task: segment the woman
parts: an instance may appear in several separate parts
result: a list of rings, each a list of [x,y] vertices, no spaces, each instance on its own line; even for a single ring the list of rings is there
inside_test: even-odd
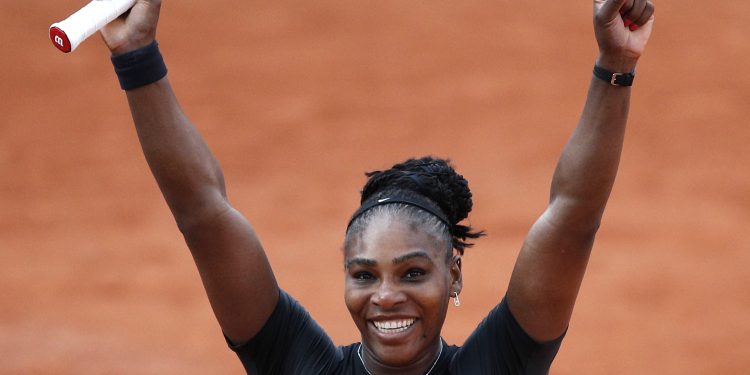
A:
[[[650,0],[598,0],[594,2],[594,24],[599,53],[582,118],[564,150],[554,175],[549,206],[531,229],[518,258],[505,296],[461,347],[448,345],[439,337],[450,299],[458,304],[462,286],[461,257],[468,241],[483,234],[460,224],[473,207],[467,182],[443,160],[430,158],[408,160],[388,170],[371,173],[362,193],[362,207],[354,213],[347,227],[344,247],[345,277],[345,302],[362,337],[361,343],[337,348],[294,299],[279,289],[263,249],[248,221],[227,202],[221,170],[201,137],[182,112],[166,78],[166,69],[154,41],[160,6],[159,0],[139,0],[129,14],[106,27],[102,33],[128,100],[144,154],[194,258],[213,309],[227,340],[250,374],[546,374],[565,334],[593,242],[617,171],[628,110],[632,73],[651,33],[654,7]]]

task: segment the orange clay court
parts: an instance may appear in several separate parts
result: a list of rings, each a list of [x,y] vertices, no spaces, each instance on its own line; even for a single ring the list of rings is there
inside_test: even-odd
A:
[[[361,1],[165,1],[158,36],[178,98],[224,167],[231,201],[251,220],[264,243],[281,286],[297,298],[340,345],[359,340],[343,301],[342,242],[346,221],[356,207],[364,171],[387,167],[410,156],[431,154],[449,157],[470,182],[476,200],[470,222],[490,234],[464,256],[464,290],[461,308],[451,308],[442,336],[458,345],[504,293],[515,257],[529,226],[544,207],[554,163],[581,110],[596,52],[589,2],[474,1],[467,2]],[[5,1],[1,12],[0,98],[0,374],[242,374],[241,364],[225,344],[187,250],[141,154],[125,100],[98,35],[67,56],[57,51],[47,38],[47,26],[83,6],[85,0]],[[747,23],[750,3],[658,0],[656,29],[638,69],[623,160],[568,333],[551,374],[750,374],[750,72],[750,28]]]

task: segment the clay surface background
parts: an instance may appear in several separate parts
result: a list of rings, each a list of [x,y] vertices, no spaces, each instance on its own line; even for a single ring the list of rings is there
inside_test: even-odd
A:
[[[524,1],[225,1],[166,0],[158,36],[177,95],[223,165],[232,203],[249,217],[263,241],[281,286],[298,298],[339,345],[359,339],[343,303],[342,236],[348,215],[356,208],[364,171],[388,166],[407,157],[428,154],[450,157],[471,183],[476,203],[470,221],[490,234],[464,257],[465,286],[460,309],[451,307],[443,337],[458,345],[504,293],[514,260],[528,228],[544,207],[555,161],[580,112],[596,54],[589,1],[528,2]],[[67,56],[54,49],[47,36],[47,26],[82,6],[84,0],[3,0],[0,9],[0,263],[0,374],[242,374],[241,365],[223,341],[189,254],[140,153],[127,106],[98,35]],[[637,73],[628,135],[620,172],[568,333],[551,374],[747,374],[750,370],[750,172],[750,52],[749,2],[657,1],[657,28]]]

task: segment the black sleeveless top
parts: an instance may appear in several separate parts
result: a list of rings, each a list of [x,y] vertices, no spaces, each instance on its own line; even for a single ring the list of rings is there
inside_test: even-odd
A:
[[[260,332],[250,341],[242,345],[229,345],[236,353],[249,375],[368,375],[357,354],[358,343],[347,346],[336,346],[299,303],[282,290],[276,308]],[[536,342],[525,333],[512,315],[504,298],[479,325],[461,347],[444,343],[444,349],[430,375],[529,374],[546,374],[559,348],[564,335],[553,341],[542,343]]]

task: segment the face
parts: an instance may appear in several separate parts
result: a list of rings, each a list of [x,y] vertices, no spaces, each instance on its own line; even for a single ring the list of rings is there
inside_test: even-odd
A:
[[[367,227],[345,252],[345,302],[361,334],[364,348],[371,360],[387,366],[406,366],[417,362],[433,360],[440,337],[440,332],[445,319],[451,294],[461,290],[461,272],[454,259],[446,260],[446,243],[401,218],[384,216],[374,217]]]

